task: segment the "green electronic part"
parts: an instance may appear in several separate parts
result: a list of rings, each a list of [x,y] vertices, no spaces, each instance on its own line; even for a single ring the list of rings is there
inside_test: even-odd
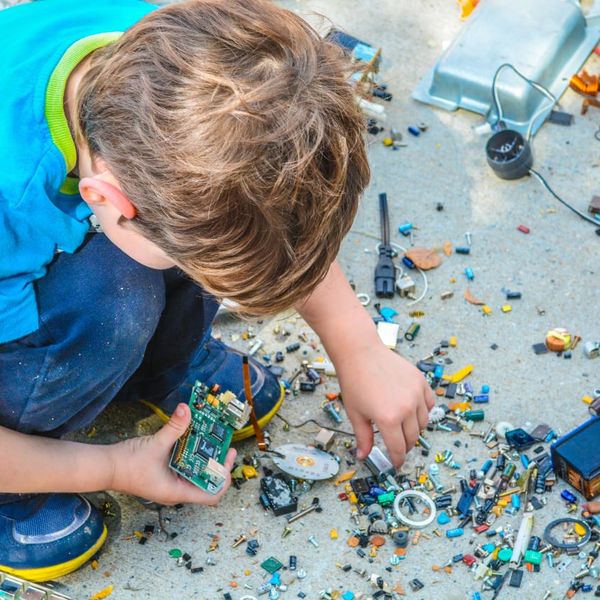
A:
[[[221,392],[218,386],[210,387],[197,381],[193,387],[189,403],[192,416],[190,425],[183,436],[179,439],[174,447],[169,466],[182,477],[211,494],[215,494],[222,488],[228,473],[224,464],[234,431],[243,427],[249,418],[250,406],[242,402],[230,391]]]

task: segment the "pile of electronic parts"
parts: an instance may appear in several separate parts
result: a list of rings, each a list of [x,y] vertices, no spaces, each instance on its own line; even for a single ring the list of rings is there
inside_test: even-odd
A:
[[[451,552],[430,567],[441,574],[463,569],[473,577],[472,600],[478,600],[486,593],[496,599],[504,588],[519,588],[527,574],[549,569],[562,574],[576,560],[581,566],[564,592],[567,599],[579,592],[592,592],[600,598],[600,503],[578,504],[577,496],[567,489],[560,491],[566,513],[547,518],[547,495],[557,486],[557,474],[590,500],[600,492],[600,417],[596,416],[563,437],[546,424],[521,428],[504,421],[486,426],[484,408],[491,398],[490,386],[483,385],[478,392],[468,379],[475,368],[471,364],[449,375],[443,369],[453,361],[443,359],[453,344],[444,341],[417,365],[441,400],[430,413],[430,423],[413,452],[422,456],[413,469],[397,471],[376,446],[364,463],[371,475],[359,477],[356,470],[338,474],[342,459],[354,467],[351,441],[339,442],[331,429],[321,428],[311,445],[288,444],[246,457],[243,465],[232,472],[236,488],[264,471],[259,481],[261,505],[276,517],[285,517],[281,537],[287,537],[298,520],[309,527],[311,516],[325,510],[319,498],[301,501],[316,492],[319,480],[335,478],[340,502],[348,505],[351,527],[346,543],[356,554],[356,561],[339,563],[339,569],[365,577],[371,590],[367,593],[323,589],[319,598],[348,600],[372,598],[400,599],[406,592],[398,581],[398,569],[414,545],[436,536],[464,546],[460,552]],[[247,413],[234,395],[197,383],[189,403],[195,416],[189,431],[173,452],[172,466],[186,478],[211,492],[219,489],[220,469],[210,467],[212,459],[221,465],[234,430],[244,425]],[[277,598],[290,588],[299,598],[309,597],[290,585],[294,581],[302,585],[307,572],[297,568],[297,557],[293,552],[285,563],[274,556],[260,562],[268,580],[249,593]],[[471,442],[482,443],[490,458],[468,468],[457,461]],[[262,549],[255,532],[236,536],[234,547],[244,544],[247,556],[256,556]],[[327,404],[338,406],[333,412],[325,410],[336,426],[342,420],[340,395],[329,394]],[[413,593],[428,586],[417,575],[407,582]],[[305,361],[295,376],[319,383],[307,375],[313,367]],[[431,449],[434,442],[446,438],[448,447],[437,453]],[[311,534],[306,541],[318,548],[320,542]],[[291,393],[300,394],[300,387],[287,384]],[[335,528],[328,533],[333,540],[339,537]],[[383,574],[372,572],[376,560]],[[557,599],[547,590],[543,600]],[[590,403],[590,411],[594,416],[597,402]],[[275,463],[267,469],[265,461]],[[234,598],[228,591],[223,597]]]

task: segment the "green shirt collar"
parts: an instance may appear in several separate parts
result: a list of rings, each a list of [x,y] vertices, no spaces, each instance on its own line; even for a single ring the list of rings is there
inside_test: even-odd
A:
[[[51,74],[45,96],[45,115],[53,143],[58,147],[65,160],[67,175],[75,168],[77,159],[76,147],[70,131],[64,108],[64,96],[68,78],[77,65],[92,52],[115,41],[121,36],[123,32],[112,32],[91,35],[77,41],[68,48]],[[76,193],[75,187],[72,182],[63,185],[60,192],[67,193]]]

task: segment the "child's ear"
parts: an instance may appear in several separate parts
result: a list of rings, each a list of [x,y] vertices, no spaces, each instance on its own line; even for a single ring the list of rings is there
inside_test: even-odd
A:
[[[114,185],[96,177],[85,177],[80,180],[79,185],[79,190],[82,197],[86,202],[91,205],[95,204],[100,205],[107,202],[117,209],[122,216],[128,219],[132,219],[136,216],[137,212],[135,207],[127,197],[123,193],[123,192]]]

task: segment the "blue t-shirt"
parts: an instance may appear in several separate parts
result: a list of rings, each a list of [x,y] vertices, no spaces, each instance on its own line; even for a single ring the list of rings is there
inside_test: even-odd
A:
[[[57,251],[72,253],[80,246],[89,227],[90,210],[78,194],[76,181],[66,175],[75,167],[76,153],[64,113],[63,103],[66,80],[76,64],[92,51],[117,39],[119,35],[157,7],[140,0],[41,0],[0,11],[0,196],[0,343],[11,341],[36,331],[39,326],[34,281],[44,276]]]

